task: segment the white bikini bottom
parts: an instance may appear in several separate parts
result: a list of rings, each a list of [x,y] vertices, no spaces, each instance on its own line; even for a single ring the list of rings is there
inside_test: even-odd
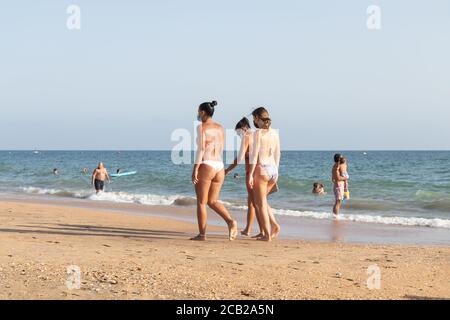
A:
[[[269,181],[274,181],[278,179],[278,167],[273,165],[266,165],[260,164],[261,167],[264,171],[265,169],[265,174],[263,172],[260,174],[265,175],[267,175],[269,179]]]
[[[215,170],[216,173],[224,169],[224,163],[221,161],[205,160],[201,163],[207,165],[211,167]]]

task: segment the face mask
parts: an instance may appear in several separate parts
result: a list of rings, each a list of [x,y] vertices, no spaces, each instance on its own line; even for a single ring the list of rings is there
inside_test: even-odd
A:
[[[197,121],[201,122],[202,120],[201,116],[198,114],[197,117]]]
[[[239,130],[236,130],[237,135],[241,138],[244,136],[244,131],[241,129],[237,129]]]

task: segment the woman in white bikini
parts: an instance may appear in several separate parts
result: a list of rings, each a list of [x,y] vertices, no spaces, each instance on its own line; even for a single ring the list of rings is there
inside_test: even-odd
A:
[[[271,120],[266,109],[261,107],[256,109],[253,113],[255,126],[259,129],[255,132],[253,144],[250,154],[250,172],[249,183],[254,193],[254,202],[260,218],[263,234],[258,240],[270,241],[276,238],[280,231],[280,227],[273,214],[267,201],[268,191],[274,187],[278,180],[278,170],[281,156],[280,145],[280,140],[277,131],[271,128]]]
[[[218,201],[220,192],[225,177],[223,160],[224,138],[224,130],[222,126],[212,120],[217,101],[202,103],[198,109],[198,120],[202,122],[197,129],[197,142],[198,148],[192,175],[192,181],[194,184],[197,197],[197,216],[198,220],[199,234],[190,240],[195,240],[202,241],[206,240],[207,213],[206,206],[207,205],[224,219],[228,226],[229,232],[229,240],[235,240],[237,235],[237,223],[231,216],[223,204]]]
[[[234,161],[225,171],[225,175],[227,175],[233,170],[245,159],[246,182],[247,192],[247,208],[248,206],[247,215],[247,224],[245,228],[241,231],[241,235],[246,236],[250,236],[251,229],[255,218],[255,215],[258,219],[258,224],[260,225],[258,216],[256,216],[254,202],[253,197],[253,191],[249,184],[250,165],[249,158],[250,149],[252,145],[253,136],[253,132],[251,129],[249,121],[245,116],[237,124],[235,128],[236,132],[240,136],[241,140],[241,144],[239,152],[237,157]],[[260,232],[255,238],[262,236],[262,229]]]

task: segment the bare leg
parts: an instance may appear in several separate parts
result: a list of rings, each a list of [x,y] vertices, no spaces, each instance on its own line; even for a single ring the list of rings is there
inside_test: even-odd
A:
[[[267,181],[256,172],[255,177],[254,194],[255,204],[257,211],[260,216],[261,225],[264,235],[257,240],[271,241],[270,232],[270,223],[268,211],[267,196]]]
[[[264,231],[262,226],[261,215],[260,213],[259,215],[258,209],[255,204],[255,202],[254,201],[255,214],[258,224],[260,231],[257,235],[252,236],[252,238],[260,238],[264,236]]]
[[[199,233],[197,237],[191,239],[194,240],[204,240],[206,235],[207,219],[207,214],[206,205],[208,201],[208,192],[210,188],[211,183],[211,179],[210,177],[214,174],[214,170],[205,165],[201,165],[199,169],[199,182],[195,185],[195,189],[197,198],[197,214]]]
[[[276,219],[272,211],[272,209],[268,204],[268,213],[271,226],[271,237],[272,239],[276,239],[278,236],[281,230],[281,228]]]
[[[278,224],[275,217],[269,204],[267,204],[268,209],[268,213],[271,226],[271,238],[273,239],[277,238],[278,234],[280,233],[281,229],[280,225]],[[267,189],[271,191],[275,184],[275,182],[270,182]]]
[[[249,236],[251,232],[251,230],[255,217],[255,210],[252,199],[251,199],[249,194],[247,201],[248,210],[247,211],[247,223],[245,229],[244,228],[241,232],[241,234],[245,236]]]
[[[247,235],[249,235],[255,216],[256,218],[260,232],[256,235],[255,235],[250,238],[259,238],[263,236],[264,234],[262,230],[260,218],[260,214],[258,214],[257,209],[255,204],[254,191],[250,186],[248,183],[249,178],[247,175],[246,180],[246,184],[248,195],[248,207],[249,209],[247,217],[247,226],[245,230],[242,232],[247,231]]]
[[[207,203],[209,207],[217,213],[224,219],[228,226],[229,230],[229,239],[234,240],[237,235],[237,223],[231,216],[227,209],[218,200],[224,179],[224,170],[222,170],[216,174],[211,183],[209,190],[208,198]]]
[[[248,175],[246,178],[246,184],[248,196],[247,199],[248,208],[247,215],[247,224],[244,230],[240,231],[242,235],[248,236],[250,235],[254,220],[256,215],[256,210],[254,204],[253,190],[250,187],[248,183]],[[259,221],[258,219],[258,223],[259,225]]]
[[[336,200],[335,204],[333,208],[333,211],[334,215],[337,215],[335,216],[339,215],[341,204],[341,200]]]

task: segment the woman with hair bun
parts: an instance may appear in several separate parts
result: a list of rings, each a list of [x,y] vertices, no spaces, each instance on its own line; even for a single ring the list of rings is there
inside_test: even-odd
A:
[[[224,146],[224,128],[218,123],[214,122],[212,118],[214,114],[217,103],[216,101],[202,103],[199,107],[197,118],[201,123],[197,128],[197,143],[198,147],[195,160],[192,176],[192,181],[195,186],[197,201],[197,214],[199,233],[196,237],[191,238],[191,240],[204,241],[206,239],[207,215],[206,204],[224,219],[228,226],[229,232],[229,240],[235,240],[237,235],[237,223],[219,200],[219,196],[224,180],[225,173],[224,172],[223,154]]]

